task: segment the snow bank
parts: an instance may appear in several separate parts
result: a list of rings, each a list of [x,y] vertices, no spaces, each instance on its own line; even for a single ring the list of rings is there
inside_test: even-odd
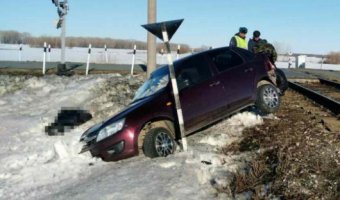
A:
[[[244,128],[246,128],[261,124],[263,123],[263,119],[259,116],[258,115],[254,115],[253,113],[246,112],[244,113],[240,113],[234,116],[230,119],[223,123],[218,124],[215,128],[220,129],[218,130],[225,134],[215,134],[209,135],[204,138],[199,142],[209,144],[215,146],[222,147],[232,143],[235,139],[240,137]]]
[[[261,118],[251,113],[246,112],[238,114],[223,122],[215,126],[193,136],[188,138],[189,146],[189,152],[178,152],[165,158],[150,159],[141,156],[115,163],[109,163],[110,167],[105,169],[107,171],[94,174],[83,182],[61,190],[62,192],[56,193],[48,197],[55,199],[63,199],[67,198],[76,199],[182,199],[226,199],[231,193],[229,186],[233,178],[233,172],[245,165],[243,164],[251,158],[246,154],[229,156],[221,154],[219,146],[204,141],[215,140],[222,140],[226,143],[232,140],[226,138],[239,138],[243,129],[252,126],[263,123]],[[217,194],[217,190],[226,192]]]
[[[7,199],[33,198],[37,195],[35,190],[39,190],[39,194],[49,191],[49,185],[59,184],[64,181],[62,185],[90,174],[93,167],[89,166],[89,163],[96,163],[96,165],[106,165],[102,161],[92,158],[88,155],[84,154],[78,154],[81,147],[78,141],[82,133],[95,122],[90,122],[69,132],[63,137],[50,137],[44,134],[44,127],[53,121],[61,107],[78,107],[90,109],[91,103],[96,101],[100,102],[100,98],[95,91],[101,88],[100,85],[105,85],[106,79],[120,77],[117,75],[108,75],[104,76],[76,77],[69,78],[52,76],[47,76],[43,78],[32,77],[19,83],[13,79],[7,79],[7,84],[14,83],[20,90],[12,91],[6,87],[1,97],[0,118],[0,134],[2,139],[0,141],[0,197]],[[115,110],[121,108],[121,105],[117,105]],[[96,110],[99,111],[101,108],[97,106]]]
[[[81,147],[78,141],[82,133],[93,124],[106,119],[127,105],[133,94],[142,81],[142,77],[131,79],[117,75],[93,75],[88,77],[75,76],[70,78],[53,76],[46,76],[42,78],[28,77],[19,81],[9,78],[6,82],[6,88],[16,84],[16,89],[5,89],[0,99],[0,199],[226,199],[230,193],[228,187],[233,177],[232,173],[244,164],[249,158],[247,154],[226,156],[220,153],[220,148],[239,138],[244,128],[263,123],[262,118],[247,112],[238,114],[210,128],[188,138],[189,146],[189,152],[179,152],[166,158],[151,159],[141,156],[113,163],[105,163],[98,159],[93,158],[88,154],[78,154]],[[93,120],[68,132],[63,136],[49,137],[44,132],[44,127],[53,121],[61,107],[78,107],[89,110],[94,116]],[[216,190],[224,190],[225,194],[218,194]]]

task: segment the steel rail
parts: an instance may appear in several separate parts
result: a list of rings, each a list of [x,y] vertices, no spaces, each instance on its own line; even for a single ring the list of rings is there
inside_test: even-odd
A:
[[[340,89],[340,83],[339,83],[332,81],[320,78],[319,77],[319,82],[322,84],[334,87],[338,89]]]
[[[309,98],[310,99],[319,104],[330,110],[332,112],[337,115],[340,114],[340,102],[332,99],[328,97],[321,94],[320,93],[305,87],[299,84],[289,81],[289,87],[294,90]]]

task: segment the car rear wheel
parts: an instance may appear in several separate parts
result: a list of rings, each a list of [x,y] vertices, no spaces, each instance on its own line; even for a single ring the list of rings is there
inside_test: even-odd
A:
[[[149,131],[145,136],[143,144],[143,148],[144,154],[148,157],[152,158],[157,157],[165,157],[171,154],[173,154],[176,148],[176,144],[171,133],[168,129],[161,127],[157,127],[159,128],[154,128]]]
[[[256,105],[259,109],[259,110],[265,114],[273,113],[277,111],[279,109],[280,103],[280,96],[278,92],[276,87],[271,84],[265,84],[258,87],[257,92],[257,98]]]

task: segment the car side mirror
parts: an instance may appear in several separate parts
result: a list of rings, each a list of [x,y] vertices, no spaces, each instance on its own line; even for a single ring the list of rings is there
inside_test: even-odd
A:
[[[179,82],[178,83],[179,90],[185,89],[186,88],[190,86],[191,85],[191,81],[188,79],[183,79]]]
[[[189,79],[187,79],[183,80],[184,85],[183,83],[183,85],[186,87],[190,86],[191,84],[191,83]]]

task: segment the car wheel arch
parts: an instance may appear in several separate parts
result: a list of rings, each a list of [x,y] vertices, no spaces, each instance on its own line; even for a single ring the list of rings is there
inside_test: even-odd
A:
[[[257,82],[257,84],[256,88],[258,88],[263,85],[267,84],[271,84],[274,85],[272,82],[272,80],[271,82],[269,78],[265,78],[261,79],[261,80]]]
[[[158,127],[162,127],[168,129],[173,135],[175,139],[176,137],[176,129],[174,121],[168,118],[153,118],[155,119],[151,119],[144,123],[139,130],[138,135],[138,137],[136,137],[136,147],[138,147],[138,151],[142,150],[143,144],[144,139],[146,134],[149,131],[153,128]]]

